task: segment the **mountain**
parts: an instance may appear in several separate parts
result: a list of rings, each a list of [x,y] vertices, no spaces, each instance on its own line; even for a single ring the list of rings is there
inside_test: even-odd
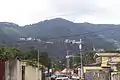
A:
[[[19,32],[16,28],[19,26],[13,23],[1,22],[0,23],[0,42],[3,43],[9,44],[10,43],[15,43],[18,38],[20,37],[20,33]]]
[[[72,40],[76,40],[78,41],[81,37],[83,41],[83,51],[91,51],[93,46],[93,45],[97,48],[103,48],[107,50],[115,49],[120,47],[119,44],[120,36],[119,38],[119,33],[120,25],[104,24],[93,24],[85,22],[86,23],[74,23],[70,21],[60,18],[54,18],[56,19],[47,20],[33,24],[29,25],[22,26],[22,27],[17,25],[13,23],[1,22],[0,25],[0,40],[1,44],[14,44],[14,46],[18,47],[21,49],[26,49],[32,46],[35,46],[39,48],[43,51],[47,51],[52,57],[62,57],[66,55],[66,51],[68,50],[72,53],[76,53],[79,52],[78,46],[77,44],[65,43],[63,42],[67,39]],[[20,41],[20,38],[27,38],[30,37],[34,39],[39,39],[43,41],[41,42],[39,42],[35,40],[24,41]],[[49,44],[44,42],[54,42],[54,44]]]

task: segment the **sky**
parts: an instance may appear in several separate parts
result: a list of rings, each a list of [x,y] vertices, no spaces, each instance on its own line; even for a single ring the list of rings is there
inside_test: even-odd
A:
[[[96,24],[120,24],[120,0],[0,0],[0,22],[12,22],[20,25],[24,25],[31,24],[46,20],[47,19],[58,18],[56,17],[62,18],[75,22],[79,23],[84,22],[88,22]]]

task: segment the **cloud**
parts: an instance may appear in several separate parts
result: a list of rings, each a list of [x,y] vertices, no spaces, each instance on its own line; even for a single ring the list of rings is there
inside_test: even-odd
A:
[[[49,19],[57,17],[61,17],[75,22],[84,22],[101,23],[113,23],[118,24],[120,20],[119,13],[120,15],[120,1],[118,0],[0,0],[0,21],[4,21],[17,23],[17,24],[21,25],[30,24],[38,22],[42,20]]]
[[[54,3],[53,4],[56,9],[56,11],[61,12],[65,12],[63,13],[69,12],[73,13],[72,12],[76,13],[73,15],[75,16],[73,20],[76,22],[86,22],[97,23],[102,24],[100,23],[106,24],[104,23],[108,24],[106,23],[111,24],[109,23],[113,24],[111,23],[116,24],[120,23],[119,22],[120,16],[119,18],[120,10],[120,1],[118,0],[60,0],[59,2],[56,0],[52,0]],[[69,19],[72,15],[67,18]]]
[[[45,17],[50,16],[53,12],[54,14],[54,11],[52,7],[50,2],[47,0],[0,0],[0,21],[6,21],[18,23],[18,24],[23,25],[33,23],[37,21],[39,21],[43,19]]]

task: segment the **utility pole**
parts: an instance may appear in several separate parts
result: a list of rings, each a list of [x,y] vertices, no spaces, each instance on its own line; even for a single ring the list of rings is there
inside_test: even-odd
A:
[[[93,50],[91,51],[95,52],[96,50],[94,44],[93,45]]]
[[[74,57],[72,55],[72,60],[73,70],[74,68],[75,65],[73,64],[75,64]]]
[[[39,49],[38,52],[38,80],[40,80],[39,77],[40,76],[39,73]]]
[[[80,78],[81,76],[81,80],[83,79],[83,64],[82,59],[83,61],[82,56],[82,51],[81,53],[82,49],[82,40],[81,38],[79,42],[75,42],[79,44],[80,55],[81,67],[81,71],[80,76],[81,74]]]
[[[66,55],[67,63],[66,61],[68,70],[70,67],[70,63],[69,65],[70,60],[69,57],[70,59],[69,52],[68,50],[67,53],[67,57]]]
[[[81,80],[83,79],[83,72],[84,74],[83,69],[83,64],[82,59],[83,61],[82,56],[82,51],[81,53],[82,49],[82,39],[80,39],[79,50],[80,48],[80,53],[81,65]]]
[[[84,79],[83,75],[84,71],[83,68],[83,64],[82,59],[83,61],[82,56],[82,39],[79,40],[81,41],[77,41],[73,40],[72,39],[72,44],[79,44],[80,57],[81,63],[80,61],[81,65],[79,66],[81,66],[80,73],[80,79],[83,80]],[[72,57],[67,55],[66,57],[68,60],[67,61],[67,65],[68,65],[69,57]],[[71,41],[66,41],[66,43],[70,43]],[[69,66],[67,66],[67,67],[68,67]]]
[[[83,64],[82,59],[83,61],[82,56],[82,39],[79,39],[81,40],[74,43],[79,44],[80,56],[81,63],[80,61],[81,65],[80,65],[81,67],[80,71],[81,69],[80,78],[82,80],[84,79],[83,76],[84,71],[83,70]]]

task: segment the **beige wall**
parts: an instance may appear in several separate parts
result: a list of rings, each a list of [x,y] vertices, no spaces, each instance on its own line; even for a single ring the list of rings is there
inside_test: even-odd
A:
[[[22,80],[22,65],[20,61],[18,60],[8,60],[10,61],[6,61],[5,64],[5,80]],[[38,80],[38,72],[37,68],[30,66],[25,66],[25,80]],[[41,71],[39,71],[39,80],[42,80],[41,77],[42,79],[41,75]]]
[[[112,62],[120,62],[120,57],[113,57],[111,58]]]
[[[102,70],[104,69],[101,67],[92,66],[88,67],[90,66],[86,67],[88,66],[82,68],[84,68],[84,73],[87,71],[93,71],[91,70],[95,71],[93,70],[99,70],[97,71]]]
[[[21,70],[21,64],[19,60],[8,60],[10,61],[6,61],[5,64],[5,80],[22,80],[22,76],[21,73],[22,75]]]
[[[101,66],[104,67],[108,66],[107,63],[108,65],[109,57],[102,57],[102,62]]]
[[[37,68],[30,66],[26,66],[25,69],[25,80],[38,80],[38,72]],[[41,78],[41,72],[39,72],[39,76],[40,74],[39,79],[40,80],[41,80],[42,76]]]
[[[108,66],[108,62],[114,62],[117,63],[115,62],[120,62],[120,57],[102,57],[102,62],[101,66]]]

